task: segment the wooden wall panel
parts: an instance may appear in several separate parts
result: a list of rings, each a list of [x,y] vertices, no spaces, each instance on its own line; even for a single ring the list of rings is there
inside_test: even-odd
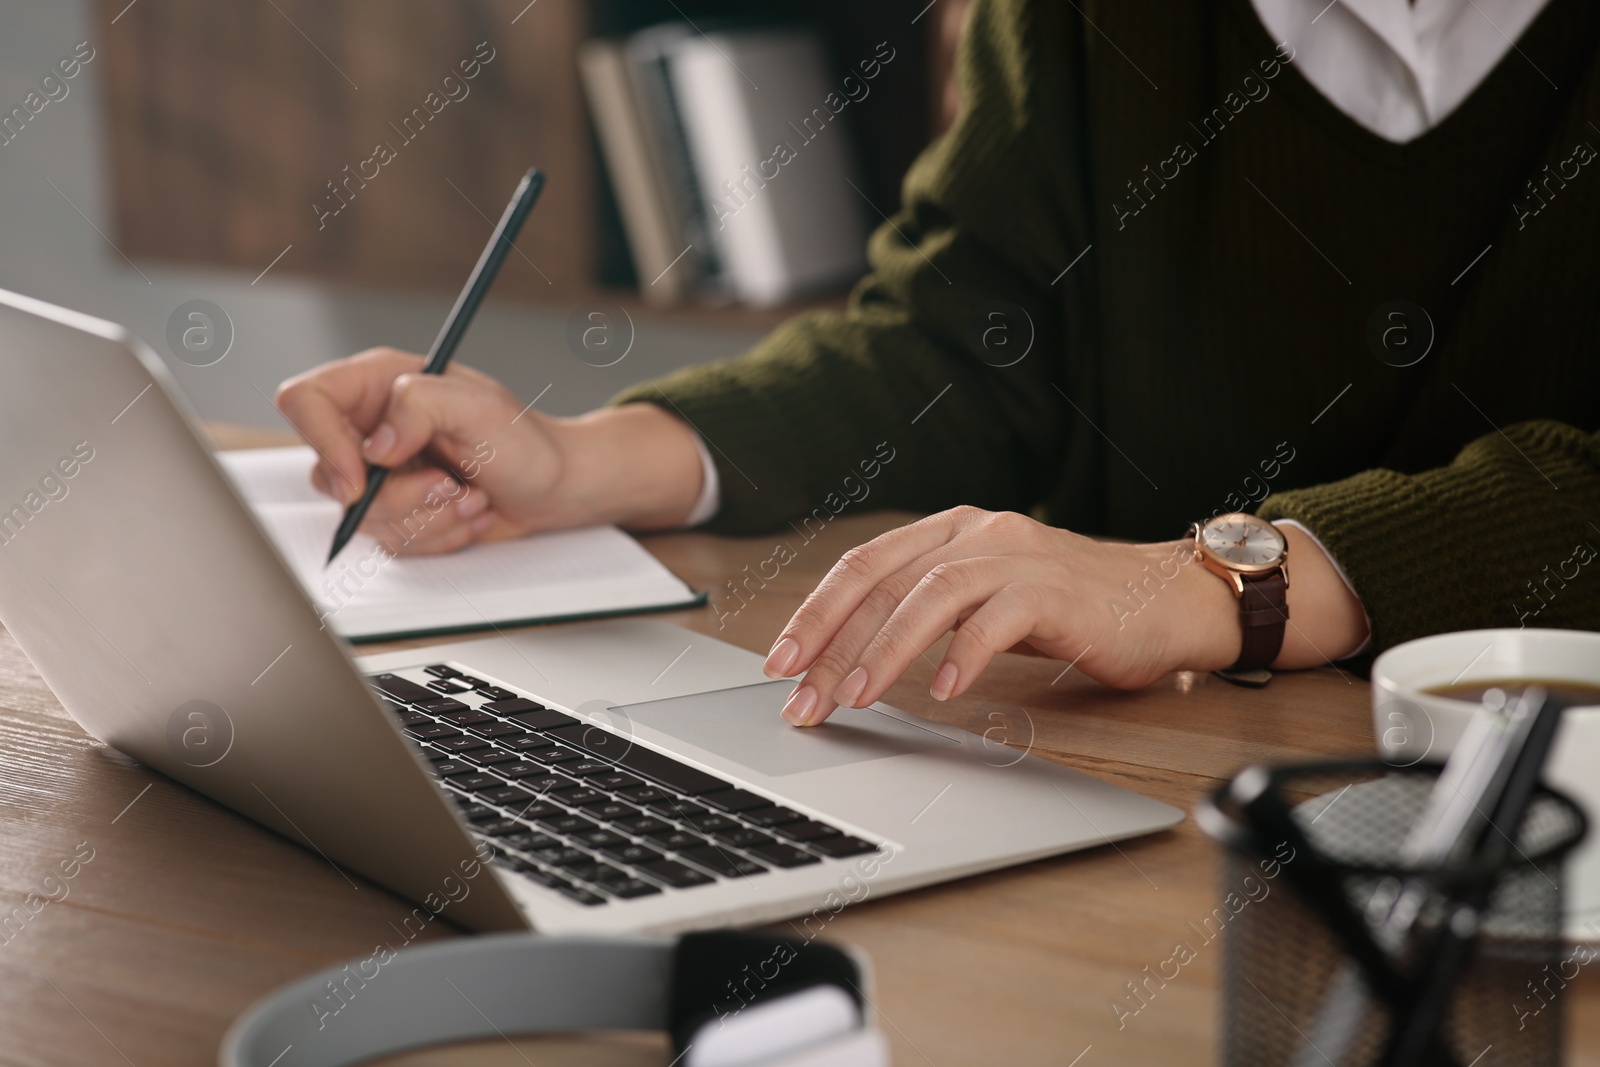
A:
[[[144,0],[122,13],[126,0],[98,0],[99,41],[105,43],[111,171],[117,242],[129,255],[260,271],[292,245],[273,271],[368,283],[452,289],[465,277],[522,170],[536,163],[551,174],[545,197],[506,265],[496,290],[530,298],[588,288],[593,278],[594,160],[575,67],[575,44],[585,33],[581,0],[351,0]],[[482,41],[494,52],[473,80],[460,79],[459,61],[473,59]],[[342,209],[321,219],[313,204],[336,207],[328,182],[341,183]],[[417,107],[430,116],[425,124],[402,122]]]

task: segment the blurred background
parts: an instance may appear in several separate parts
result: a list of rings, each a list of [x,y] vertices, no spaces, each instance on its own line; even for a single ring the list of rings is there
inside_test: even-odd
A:
[[[838,305],[861,269],[861,237],[899,207],[899,182],[912,159],[952,118],[951,60],[966,12],[966,0],[814,0],[808,3],[668,0],[74,0],[0,0],[0,286],[125,324],[161,354],[204,418],[281,427],[269,400],[279,381],[312,365],[381,343],[425,352],[523,170],[540,165],[550,182],[460,354],[555,415],[587,410],[624,386],[686,364],[735,356],[798,308]],[[616,362],[575,345],[573,324],[605,323]]]

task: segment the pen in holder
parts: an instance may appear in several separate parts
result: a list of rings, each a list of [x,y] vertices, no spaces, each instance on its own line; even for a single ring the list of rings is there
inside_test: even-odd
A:
[[[1419,912],[1419,929],[1438,928],[1450,914],[1451,880],[1480,875],[1494,880],[1488,906],[1476,922],[1474,950],[1456,980],[1424,1067],[1468,1067],[1492,1044],[1494,1064],[1555,1065],[1561,1060],[1562,859],[1588,829],[1584,812],[1568,798],[1541,786],[1530,802],[1507,860],[1496,871],[1428,870],[1399,863],[1402,844],[1430,798],[1441,768],[1429,764],[1402,769],[1370,761],[1253,770],[1263,810],[1283,813],[1279,824],[1239,804],[1237,786],[1225,787],[1199,806],[1199,824],[1226,847],[1222,868],[1223,923],[1227,931],[1222,988],[1222,1063],[1231,1067],[1299,1067],[1313,1063],[1343,1067],[1383,1064],[1397,1022],[1417,987],[1406,952],[1397,961],[1374,945],[1365,916],[1390,906],[1402,886],[1430,886]]]

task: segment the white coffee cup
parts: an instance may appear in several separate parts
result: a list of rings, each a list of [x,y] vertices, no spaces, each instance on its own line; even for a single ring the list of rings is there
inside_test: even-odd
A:
[[[1600,686],[1600,632],[1511,628],[1454,632],[1418,639],[1393,647],[1376,658],[1371,675],[1375,730],[1382,758],[1402,767],[1427,759],[1446,760],[1477,707],[1469,701],[1424,692],[1444,686],[1518,680],[1562,681]],[[1565,871],[1567,937],[1577,940],[1600,941],[1600,705],[1566,710],[1544,777],[1546,782],[1580,803],[1594,824],[1588,837],[1568,858]]]

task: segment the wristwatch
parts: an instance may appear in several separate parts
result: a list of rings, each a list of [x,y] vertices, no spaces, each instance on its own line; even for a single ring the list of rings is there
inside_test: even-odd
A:
[[[1287,593],[1289,578],[1286,564],[1287,544],[1283,535],[1273,525],[1247,513],[1226,513],[1191,526],[1195,553],[1204,566],[1230,584],[1238,601],[1243,638],[1240,656],[1228,671],[1258,670],[1270,664],[1281,651],[1288,616]]]

